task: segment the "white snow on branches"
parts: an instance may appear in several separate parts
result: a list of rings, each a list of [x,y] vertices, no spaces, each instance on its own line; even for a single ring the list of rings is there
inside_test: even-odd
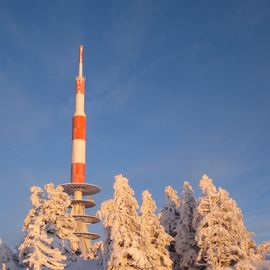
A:
[[[236,270],[251,269],[253,267],[246,268],[247,265],[251,265],[251,263],[261,260],[269,245],[266,244],[260,248],[256,246],[256,244],[251,238],[252,233],[248,232],[244,224],[241,210],[237,206],[236,202],[230,197],[228,192],[221,188],[217,190],[212,181],[208,176],[204,175],[200,181],[200,185],[203,195],[199,200],[196,213],[194,220],[194,225],[196,229],[196,239],[199,249],[199,254],[196,262],[202,265],[206,265],[207,269],[213,269],[217,270],[227,266],[235,266]]]
[[[0,262],[5,270],[13,270],[25,268],[29,270],[43,270],[47,269],[58,270],[66,269],[75,270],[97,269],[112,270],[192,270],[196,269],[207,270],[263,270],[270,269],[269,262],[263,261],[270,249],[270,241],[257,245],[252,239],[252,233],[248,231],[244,224],[242,212],[226,190],[216,187],[211,179],[205,175],[200,179],[201,197],[196,200],[191,186],[188,182],[184,182],[181,199],[180,200],[175,190],[169,186],[165,188],[164,205],[159,216],[156,215],[156,204],[148,190],[142,192],[142,204],[140,209],[133,190],[129,185],[128,179],[121,175],[115,177],[113,198],[103,202],[98,215],[102,220],[105,233],[104,241],[96,242],[93,247],[98,255],[98,260],[84,261],[75,254],[78,249],[78,239],[75,235],[76,221],[67,211],[71,202],[69,196],[63,192],[62,187],[56,187],[52,184],[46,185],[43,189],[35,186],[31,187],[31,199],[32,207],[25,219],[23,227],[24,239],[18,250],[18,259],[12,251],[0,240]],[[19,258],[20,265],[16,265]]]
[[[74,235],[76,224],[72,216],[67,213],[67,209],[71,202],[68,195],[63,192],[63,188],[59,186],[55,188],[53,184],[49,184],[44,187],[44,190],[38,187],[34,186],[30,189],[32,193],[31,197],[32,207],[24,221],[23,230],[25,233],[25,237],[19,248],[19,259],[21,263],[31,269],[37,270],[42,269],[43,266],[49,269],[59,270],[64,269],[64,261],[73,257],[73,250],[69,247],[70,242],[76,250],[78,238]]]
[[[195,236],[196,230],[194,227],[193,222],[196,206],[196,200],[194,196],[192,187],[188,182],[184,182],[182,196],[180,206],[180,218],[176,230],[177,233],[175,237],[175,245],[177,257],[176,265],[177,265],[176,269],[188,269],[194,265],[197,255],[198,249],[197,244],[195,240]]]
[[[140,270],[148,269],[149,263],[141,248],[143,245],[140,233],[140,220],[137,212],[138,204],[134,196],[134,192],[130,187],[128,183],[128,179],[121,175],[115,176],[115,178],[113,199],[102,203],[99,215],[103,218],[103,222],[105,229],[104,258],[103,256],[104,269],[111,270],[142,269]]]
[[[177,191],[175,190],[170,186],[169,186],[164,189],[164,204],[162,210],[161,208],[160,221],[166,232],[167,233],[171,236],[172,236],[172,240],[169,246],[169,251],[171,259],[174,261],[174,265],[173,269],[176,269],[176,266],[177,256],[175,248],[175,239],[174,239],[177,233],[176,231],[177,225],[179,221],[180,215],[180,210],[179,208],[180,204],[180,200],[177,194]]]
[[[166,233],[158,218],[155,213],[156,209],[156,205],[149,191],[144,191],[142,194],[142,205],[140,210],[141,214],[141,230],[142,236],[144,240],[143,242],[144,246],[144,251],[150,264],[150,269],[171,269],[172,263],[167,248],[172,240],[173,239],[170,235]]]

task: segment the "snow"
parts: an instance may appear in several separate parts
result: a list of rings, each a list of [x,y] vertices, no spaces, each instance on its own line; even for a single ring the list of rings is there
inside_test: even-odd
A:
[[[2,240],[0,237],[0,267],[4,262],[7,266],[7,270],[10,269],[15,269],[14,256],[15,258],[14,254],[6,245]]]
[[[238,208],[236,202],[230,197],[228,192],[221,188],[217,189],[210,178],[204,175],[200,182],[203,196],[199,199],[194,220],[196,231],[196,236],[195,238],[199,248],[199,255],[196,261],[201,264],[205,264],[208,268],[219,269],[222,267],[229,266],[237,262],[236,270],[252,270],[246,265],[249,265],[251,261],[257,261],[258,257],[256,243],[251,238],[251,233],[248,232],[243,222],[243,217],[240,208]]]
[[[109,270],[120,269],[135,269],[132,267],[136,266],[136,269],[146,269],[148,262],[142,249],[140,227],[140,220],[137,211],[138,207],[138,203],[134,196],[134,192],[128,183],[128,179],[121,175],[115,176],[115,178],[113,199],[106,201],[102,203],[100,212],[99,214],[103,221],[103,224],[105,228],[105,234],[103,262]]]
[[[97,261],[94,260],[90,261],[83,261],[76,263],[71,266],[65,269],[70,270],[87,270],[89,269],[94,270],[103,270],[103,267],[99,265],[97,265]],[[270,270],[270,260],[267,260],[257,264],[256,266],[256,270]],[[225,268],[222,270],[229,270],[232,268]]]
[[[158,216],[155,213],[156,209],[156,205],[154,201],[150,192],[147,190],[142,193],[142,205],[140,210],[141,214],[140,216],[141,230],[143,236],[143,240],[142,242],[146,251],[146,256],[150,264],[150,269],[170,269],[173,263],[169,255],[168,247],[173,239],[170,235],[166,233],[164,227],[160,223]]]
[[[68,270],[91,270],[89,269],[94,270],[103,270],[103,266],[99,265],[98,265],[96,260],[93,260],[89,261],[80,261],[71,265],[72,266],[65,268]]]
[[[100,265],[98,265],[96,260],[93,260],[89,261],[82,261],[75,263],[71,266],[66,268],[68,270],[89,270],[87,269],[96,270],[103,270],[103,267]],[[256,270],[270,270],[270,260],[266,260],[256,264]],[[223,270],[230,270],[233,268],[225,267],[227,268],[223,268]],[[15,268],[14,270],[16,270]]]
[[[11,260],[12,260],[13,256],[13,253],[12,252],[6,245],[2,240],[0,237],[0,262],[7,262]]]
[[[69,197],[60,186],[56,187],[52,184],[47,184],[43,189],[34,186],[30,189],[32,193],[31,198],[32,206],[24,222],[23,229],[25,236],[23,241],[19,247],[19,259],[21,263],[34,269],[40,269],[44,266],[52,269],[59,270],[64,269],[64,266],[77,259],[72,250],[76,251],[78,247],[77,243],[78,238],[74,235],[76,224],[74,219],[67,211],[71,201]],[[75,247],[71,250],[70,243]]]
[[[128,179],[121,175],[115,177],[113,198],[103,202],[99,214],[105,230],[105,241],[95,243],[96,256],[85,260],[76,253],[77,247],[77,239],[74,234],[76,222],[71,215],[67,212],[70,200],[67,194],[63,192],[62,188],[49,184],[42,189],[35,186],[31,188],[32,194],[31,198],[32,206],[24,222],[23,229],[25,236],[15,255],[0,238],[0,270],[2,262],[5,270],[22,270],[27,266],[32,270],[60,270],[64,269],[71,270],[129,270],[133,269],[140,270],[194,270],[201,266],[208,270],[270,270],[270,260],[269,255],[270,241],[257,245],[252,239],[252,234],[245,227],[241,210],[226,190],[215,186],[212,180],[205,174],[199,183],[203,195],[198,199],[194,198],[192,186],[187,182],[184,183],[181,200],[178,196],[176,191],[170,186],[165,188],[164,204],[160,215],[156,215],[156,204],[150,192],[146,190],[142,195],[142,204],[140,208],[134,195],[134,191],[129,185]],[[75,248],[71,247],[70,242],[74,243]],[[18,261],[24,264],[17,266]]]
[[[71,265],[71,266],[64,268],[67,270],[104,270],[103,267],[104,266],[98,265],[96,260],[92,260],[90,261],[80,261]],[[261,262],[256,265],[256,270],[270,270],[270,260],[266,260],[266,261]],[[9,269],[13,270],[23,270],[24,268],[17,267],[16,268],[15,266]],[[233,268],[230,268],[226,267],[228,268],[224,268],[221,270],[230,270]]]
[[[169,186],[164,189],[164,205],[161,211],[160,221],[162,225],[165,229],[165,231],[173,237],[176,235],[176,228],[178,223],[180,212],[179,214],[179,209],[180,201],[176,190],[175,190],[170,186]]]
[[[172,188],[171,186],[167,186],[164,190],[164,204],[160,214],[160,222],[161,224],[164,228],[166,233],[167,233],[173,238],[168,248],[170,255],[171,259],[174,261],[178,260],[177,259],[177,255],[175,249],[175,242],[174,237],[175,237],[177,233],[176,229],[179,222],[180,214],[179,212],[180,200],[177,194],[177,191]]]
[[[103,270],[103,267],[100,265],[98,265],[96,260],[92,260],[88,261],[79,261],[75,263],[74,263],[68,267],[65,267],[65,269],[70,270],[90,270],[88,269],[95,270]],[[26,268],[22,267],[16,266],[13,264],[10,268],[10,270],[23,270]]]
[[[196,200],[194,196],[193,190],[191,186],[188,182],[184,182],[182,196],[180,205],[179,210],[180,208],[180,218],[176,228],[175,244],[177,259],[175,262],[176,269],[187,269],[194,264],[197,256],[198,251],[197,244],[195,238],[196,228],[194,228],[193,220],[196,207]]]
[[[259,263],[257,263],[256,268],[256,270],[269,270],[270,268],[270,260],[267,260]]]

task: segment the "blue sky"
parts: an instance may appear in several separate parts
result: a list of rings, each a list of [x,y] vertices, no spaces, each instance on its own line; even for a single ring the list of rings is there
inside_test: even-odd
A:
[[[29,198],[31,185],[42,186],[50,181],[59,184],[69,181],[71,154],[71,120],[74,109],[75,85],[74,78],[77,72],[78,45],[85,44],[86,105],[87,123],[87,176],[88,182],[100,185],[103,191],[95,197],[98,204],[111,196],[114,175],[121,173],[128,177],[139,201],[143,190],[149,188],[160,209],[162,205],[164,186],[171,185],[180,192],[184,180],[190,181],[199,197],[198,182],[202,174],[208,174],[217,185],[227,189],[242,209],[249,230],[254,231],[258,242],[270,239],[270,131],[270,2],[266,0],[190,1],[90,1],[0,0],[0,89],[1,93],[0,104],[0,182],[1,186],[0,205],[1,220],[0,227],[0,236],[12,246],[20,242],[22,222],[30,207]],[[97,225],[91,230],[102,232],[101,226]]]

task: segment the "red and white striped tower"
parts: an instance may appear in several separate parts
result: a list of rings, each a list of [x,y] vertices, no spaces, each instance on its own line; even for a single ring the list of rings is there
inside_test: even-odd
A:
[[[85,160],[86,138],[86,116],[84,110],[84,101],[85,79],[83,76],[83,46],[80,46],[79,55],[79,74],[76,78],[76,101],[75,112],[73,117],[72,138],[72,155],[71,178],[71,182],[75,183],[79,182],[80,183],[85,183]]]
[[[84,96],[85,88],[85,79],[83,76],[83,47],[81,44],[79,51],[79,73],[76,79],[76,95],[75,112],[73,117],[72,132],[72,153],[71,176],[71,183],[63,184],[62,186],[67,193],[72,196],[72,208],[71,213],[77,222],[76,235],[80,238],[79,246],[82,253],[85,258],[89,258],[89,254],[91,254],[91,244],[89,240],[93,240],[99,238],[97,234],[88,232],[87,224],[91,224],[99,222],[99,218],[85,213],[85,209],[95,206],[92,195],[101,191],[98,186],[86,183],[85,165],[86,157],[86,116],[84,111],[85,95]],[[85,196],[90,196],[86,199],[82,198]]]

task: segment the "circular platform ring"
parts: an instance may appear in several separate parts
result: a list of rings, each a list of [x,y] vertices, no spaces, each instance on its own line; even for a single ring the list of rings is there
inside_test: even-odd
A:
[[[83,205],[85,208],[91,208],[97,205],[96,204],[94,201],[88,200],[73,200],[75,199],[71,200],[71,204],[69,207],[70,209],[72,206],[72,205],[79,204]]]
[[[73,215],[73,218],[77,221],[90,224],[94,224],[100,222],[100,219],[94,216],[85,214],[86,215]]]
[[[94,233],[86,232],[76,232],[74,233],[77,237],[91,240],[95,240],[100,238],[100,235]]]
[[[65,192],[69,195],[73,195],[74,193],[74,191],[82,191],[83,196],[96,194],[97,193],[101,191],[101,188],[98,186],[90,184],[84,183],[67,183],[59,185],[63,187],[64,191]]]

